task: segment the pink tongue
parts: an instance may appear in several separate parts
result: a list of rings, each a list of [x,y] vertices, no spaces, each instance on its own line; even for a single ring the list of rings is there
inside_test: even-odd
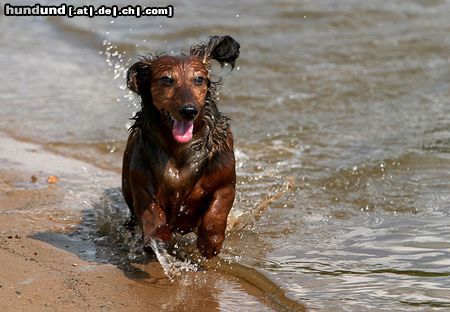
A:
[[[180,143],[184,143],[188,142],[192,139],[193,133],[193,121],[180,121],[175,119],[174,122],[172,133],[175,140]]]

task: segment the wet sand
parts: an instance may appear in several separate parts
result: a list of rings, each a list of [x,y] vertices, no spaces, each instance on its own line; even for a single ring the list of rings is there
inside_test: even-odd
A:
[[[0,134],[0,161],[2,165],[0,172],[0,255],[1,262],[0,277],[0,311],[39,311],[114,310],[136,310],[162,307],[166,303],[167,293],[161,286],[144,285],[129,278],[118,268],[110,264],[104,264],[82,260],[75,254],[38,239],[39,235],[45,233],[65,233],[75,226],[80,219],[80,212],[69,208],[64,187],[57,184],[67,184],[64,180],[71,177],[80,165],[86,168],[85,164],[48,153],[35,145],[16,141]],[[155,262],[152,267],[147,266],[151,271],[153,280],[166,280],[162,271]],[[58,172],[59,183],[49,185],[47,177]],[[66,250],[76,247],[67,241]],[[32,176],[36,177],[38,181],[32,182]]]

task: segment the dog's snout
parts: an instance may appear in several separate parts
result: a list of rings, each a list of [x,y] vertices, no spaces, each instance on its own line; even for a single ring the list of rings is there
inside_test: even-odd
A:
[[[185,104],[180,108],[179,112],[182,117],[187,120],[192,120],[196,117],[198,113],[198,110],[194,105],[190,104]]]

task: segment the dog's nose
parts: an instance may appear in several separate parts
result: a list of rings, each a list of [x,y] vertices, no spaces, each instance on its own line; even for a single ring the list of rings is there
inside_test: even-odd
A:
[[[182,106],[179,111],[181,116],[185,119],[188,120],[193,120],[196,116],[198,113],[198,111],[196,107],[191,104],[186,104]]]

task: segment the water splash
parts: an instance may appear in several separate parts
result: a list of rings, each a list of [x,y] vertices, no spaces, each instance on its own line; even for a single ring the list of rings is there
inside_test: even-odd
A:
[[[165,274],[169,279],[172,283],[175,279],[175,278],[182,275],[182,272],[190,272],[188,271],[194,272],[198,271],[198,266],[195,264],[188,261],[182,261],[177,259],[174,256],[170,255],[165,247],[163,242],[154,239],[150,239],[150,246],[154,252],[158,260],[162,267]]]
[[[257,204],[250,208],[248,212],[243,212],[241,211],[237,212],[232,210],[233,213],[229,215],[228,223],[227,227],[227,231],[239,232],[250,226],[255,224],[262,216],[264,213],[270,206],[273,202],[292,192],[295,187],[296,181],[295,177],[291,176],[287,176],[284,183],[274,189],[274,193],[270,196],[266,196],[257,203]]]
[[[111,41],[105,40],[102,43],[105,48],[105,51],[100,51],[105,57],[105,61],[110,68],[112,69],[113,73],[113,80],[120,78],[122,82],[126,77],[126,72],[131,60],[130,58],[126,59],[126,51],[121,51],[116,44],[115,46]]]

